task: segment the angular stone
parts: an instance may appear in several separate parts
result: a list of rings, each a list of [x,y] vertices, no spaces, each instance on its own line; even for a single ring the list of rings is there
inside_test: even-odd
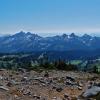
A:
[[[95,96],[100,93],[100,87],[95,86],[91,87],[91,88],[86,90],[83,94],[82,96],[86,98],[90,97]]]

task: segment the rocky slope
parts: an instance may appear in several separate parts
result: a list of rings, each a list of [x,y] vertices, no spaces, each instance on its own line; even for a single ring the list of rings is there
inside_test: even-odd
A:
[[[98,99],[94,99],[96,95],[99,99],[100,87],[100,79],[99,75],[95,74],[91,74],[83,72],[75,72],[57,71],[54,70],[50,71],[42,71],[44,70],[36,71],[32,71],[28,72],[24,69],[19,69],[19,71],[6,70],[2,69],[0,71],[0,100],[88,100],[86,99],[95,100],[100,100]]]

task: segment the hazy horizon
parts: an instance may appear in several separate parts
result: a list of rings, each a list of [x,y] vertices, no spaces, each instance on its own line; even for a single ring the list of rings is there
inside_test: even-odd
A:
[[[33,32],[21,30],[22,31],[13,32],[15,33],[11,33],[1,34],[0,32],[0,36],[5,36],[9,35],[7,36],[12,35],[22,32],[26,32],[25,33],[29,32],[33,34],[36,34],[43,37],[50,37],[58,35],[60,36],[64,34],[69,35],[72,33],[75,33],[75,35],[80,36],[85,35],[83,34],[87,34],[93,36],[99,36],[100,37],[99,31],[98,33],[94,32],[93,33],[83,32],[46,32],[48,33],[44,32],[45,33],[41,32]]]

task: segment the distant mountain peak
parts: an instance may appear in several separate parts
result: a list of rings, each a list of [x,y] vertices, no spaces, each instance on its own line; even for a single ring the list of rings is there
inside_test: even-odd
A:
[[[34,36],[39,37],[41,37],[36,34],[32,34],[34,33],[28,32],[21,31],[17,33],[12,36],[21,36],[19,37],[23,36],[21,37],[25,36],[29,36],[36,37]]]
[[[27,34],[23,31],[19,31],[21,32],[15,33],[18,34]]]
[[[87,34],[85,34],[81,37],[84,39],[91,39],[93,37]]]
[[[64,33],[62,36],[64,38],[68,37],[68,35]]]
[[[26,34],[31,35],[32,33],[31,32],[27,32]]]
[[[76,37],[75,33],[72,33],[68,36],[72,37]]]
[[[70,33],[72,34],[68,35],[68,38],[74,38],[72,39],[77,38],[79,37],[74,33]]]
[[[84,34],[83,35],[83,36],[87,36],[89,34],[86,33]]]
[[[13,35],[11,36],[22,36],[26,34],[25,32],[21,31],[17,33],[16,33]]]
[[[100,44],[100,37],[96,38],[93,37],[87,34],[84,34],[84,35],[80,37],[76,35],[74,34],[76,33],[70,33],[72,34],[68,35],[64,33],[64,34],[60,36],[60,35],[49,37],[42,37],[36,34],[29,32],[25,32],[21,31],[13,35],[6,37],[0,37],[0,51],[7,52],[13,52],[11,51],[15,52],[34,51],[39,51],[43,50],[47,51],[52,50],[56,51],[56,50],[60,51],[61,49],[61,51],[66,50],[73,50],[71,49],[75,50],[79,49],[80,50],[100,49],[99,42]]]

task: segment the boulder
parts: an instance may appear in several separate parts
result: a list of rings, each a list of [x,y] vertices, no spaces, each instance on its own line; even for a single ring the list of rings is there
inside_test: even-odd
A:
[[[66,99],[70,96],[66,93],[64,95],[65,100]]]
[[[0,76],[0,80],[3,80],[3,78],[4,77]]]
[[[44,77],[49,77],[49,73],[47,72],[45,72]]]
[[[3,86],[0,86],[0,90],[9,91],[9,89]]]
[[[63,89],[60,87],[56,88],[57,93],[58,92],[61,92]]]
[[[9,81],[6,85],[9,87],[13,86],[14,85],[10,82]]]
[[[71,81],[75,82],[75,79],[71,77],[67,76],[66,75],[66,79]]]
[[[91,87],[91,88],[86,90],[83,94],[82,96],[85,98],[87,98],[95,96],[99,94],[100,92],[100,87],[96,86],[95,86]]]

